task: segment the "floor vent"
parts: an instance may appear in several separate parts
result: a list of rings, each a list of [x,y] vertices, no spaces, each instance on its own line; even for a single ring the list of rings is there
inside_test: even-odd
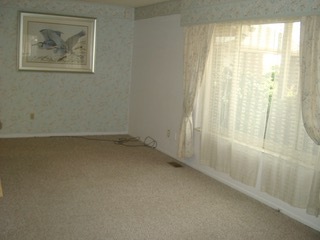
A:
[[[169,162],[167,163],[176,168],[179,168],[184,167],[182,165],[176,162]]]

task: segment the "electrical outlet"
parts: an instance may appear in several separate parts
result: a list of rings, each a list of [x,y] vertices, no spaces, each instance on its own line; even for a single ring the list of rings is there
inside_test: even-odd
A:
[[[167,133],[167,137],[169,138],[171,134],[171,132],[168,128]]]

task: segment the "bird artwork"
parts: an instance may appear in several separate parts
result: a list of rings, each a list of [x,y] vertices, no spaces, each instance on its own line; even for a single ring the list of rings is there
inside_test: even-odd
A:
[[[62,38],[62,32],[50,29],[43,29],[39,31],[41,34],[44,40],[40,42],[33,44],[34,46],[38,46],[39,49],[52,50],[54,54],[54,56],[50,58],[51,60],[56,61],[60,61],[64,59],[69,55],[75,54],[74,53],[75,47],[79,41],[81,37],[85,36],[86,35],[85,31],[82,30],[76,34],[70,37],[66,40],[64,41]]]

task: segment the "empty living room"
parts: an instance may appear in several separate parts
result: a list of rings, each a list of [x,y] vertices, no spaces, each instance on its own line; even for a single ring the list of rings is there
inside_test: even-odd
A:
[[[191,240],[261,240],[320,240],[320,98],[319,94],[320,64],[320,1],[266,0],[59,0],[0,0],[0,240],[7,240]]]

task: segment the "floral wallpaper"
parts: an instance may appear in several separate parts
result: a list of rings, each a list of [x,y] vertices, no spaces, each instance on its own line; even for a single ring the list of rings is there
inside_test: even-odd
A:
[[[0,38],[0,137],[22,135],[48,135],[110,133],[126,133],[128,129],[128,118],[129,94],[131,78],[134,9],[118,7],[95,3],[90,4],[72,0],[66,1],[60,0],[53,1],[49,0],[0,0],[0,27],[1,31]],[[95,74],[75,73],[17,71],[17,48],[19,11],[47,13],[89,17],[97,17]]]
[[[182,0],[181,13],[181,23],[183,26],[188,25],[235,20],[243,20],[257,18],[282,17],[295,17],[303,15],[316,14],[320,13],[320,0],[201,0],[197,1],[191,0]]]
[[[137,20],[141,19],[145,19],[159,16],[163,16],[175,14],[179,14],[180,12],[181,4],[181,0],[170,0],[172,1],[168,1],[143,7],[136,8],[135,11],[135,19]]]

